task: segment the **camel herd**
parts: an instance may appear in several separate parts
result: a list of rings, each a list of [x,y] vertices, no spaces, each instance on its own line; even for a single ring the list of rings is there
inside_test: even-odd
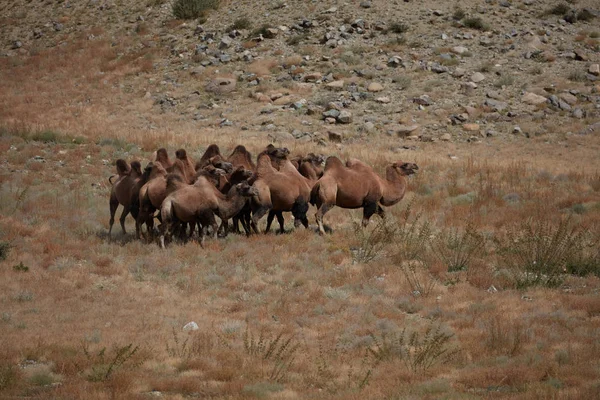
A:
[[[215,238],[220,231],[225,236],[228,232],[230,218],[234,230],[239,233],[241,224],[246,234],[259,233],[258,222],[268,212],[266,231],[268,233],[273,221],[276,217],[282,233],[284,229],[284,212],[292,212],[295,228],[301,224],[307,227],[309,203],[317,207],[316,220],[320,234],[324,234],[323,216],[334,206],[353,209],[363,208],[363,227],[374,213],[384,218],[384,208],[396,204],[404,197],[407,185],[405,177],[416,172],[418,166],[413,163],[396,162],[387,166],[385,178],[380,177],[370,166],[356,159],[350,159],[345,164],[336,157],[326,157],[310,153],[305,156],[289,157],[289,149],[268,145],[257,157],[256,165],[244,146],[238,145],[228,158],[222,155],[218,146],[212,143],[198,162],[194,163],[184,149],[176,150],[174,161],[170,159],[167,150],[162,148],[155,152],[150,163],[142,170],[139,160],[128,164],[123,158],[116,161],[116,174],[108,178],[112,186],[110,197],[110,238],[118,205],[123,206],[120,222],[124,234],[126,217],[131,213],[136,223],[136,236],[152,239],[154,232],[154,218],[159,219],[159,244],[165,248],[165,238],[178,237],[182,239],[193,236],[197,226],[201,246],[209,231]],[[215,216],[221,220],[221,226],[217,224]]]

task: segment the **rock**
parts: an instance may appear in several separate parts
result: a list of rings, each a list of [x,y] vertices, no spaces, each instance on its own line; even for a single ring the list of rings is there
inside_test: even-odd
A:
[[[337,118],[337,121],[344,124],[347,124],[352,122],[352,115],[349,111],[345,110],[344,110],[340,112]]]
[[[534,105],[542,104],[546,102],[547,101],[546,97],[538,95],[534,93],[530,92],[525,92],[521,100],[525,103],[527,104]]]
[[[340,115],[340,111],[336,109],[331,109],[322,113],[322,114],[325,119],[328,118],[336,118]]]
[[[372,5],[371,1],[363,1],[360,3],[360,7],[367,9],[372,7]]]
[[[466,123],[462,125],[462,126],[465,131],[470,131],[470,132],[474,131],[478,131],[480,128],[479,124],[473,123]]]
[[[342,80],[338,80],[326,84],[326,87],[332,89],[343,89],[344,85],[344,81]]]
[[[430,67],[431,71],[439,74],[444,73],[446,73],[450,71],[448,67],[442,65],[436,62],[433,62]]]
[[[571,114],[574,118],[579,119],[583,119],[585,115],[584,114],[583,110],[579,108],[577,108],[573,110]]]
[[[570,93],[566,92],[559,94],[559,98],[561,99],[570,105],[573,105],[577,103],[578,101],[577,97]]]
[[[343,138],[342,134],[332,131],[328,131],[328,138],[330,142],[337,143],[341,143]]]
[[[466,47],[462,46],[456,46],[451,49],[451,50],[453,53],[461,55],[467,53],[468,51],[468,49]]]
[[[441,141],[451,141],[451,137],[452,138],[450,134],[448,133],[446,133],[440,136],[440,138]]]
[[[306,75],[303,77],[304,82],[314,82],[318,81],[322,79],[322,74],[318,72],[314,72]]]
[[[471,75],[471,81],[475,83],[478,83],[484,80],[485,80],[485,76],[481,73],[479,72],[475,72],[475,73]]]
[[[492,99],[487,99],[484,104],[489,107],[490,107],[495,111],[500,111],[505,110],[508,106],[509,105],[505,102],[500,101]]]
[[[229,36],[226,35],[222,37],[220,42],[219,47],[221,49],[229,48],[232,45],[233,41]]]
[[[411,136],[411,132],[412,133],[418,129],[420,127],[417,125],[400,125],[396,127],[396,132],[398,136],[402,137],[406,137]]]
[[[219,61],[222,63],[227,63],[231,61],[231,56],[229,54],[225,53],[224,53],[219,56]]]
[[[456,68],[452,74],[454,77],[458,78],[463,77],[466,73],[466,71],[462,68],[458,67],[460,68]]]
[[[523,132],[521,128],[519,126],[515,126],[514,128],[513,126],[512,134],[516,134],[515,135],[519,134],[523,134]]]
[[[183,330],[186,331],[194,331],[199,329],[199,328],[196,322],[192,321],[184,325]]]
[[[271,39],[275,38],[278,35],[279,31],[278,29],[274,28],[267,28],[264,32],[263,34],[264,38]]]
[[[593,64],[588,68],[588,72],[593,75],[595,76],[599,76],[600,74],[600,64]]]
[[[589,59],[589,57],[581,49],[577,49],[575,50],[574,51],[575,55],[575,59],[581,61],[588,61]]]
[[[402,65],[402,60],[400,57],[396,56],[393,56],[388,59],[387,64],[390,67],[395,68],[401,65]]]
[[[370,92],[379,92],[385,89],[384,88],[380,83],[374,82],[372,82],[368,85],[367,90]]]
[[[382,97],[380,97],[376,98],[376,102],[384,104],[387,104],[391,102],[390,98],[386,96]]]
[[[433,103],[429,97],[428,95],[423,95],[416,98],[413,98],[413,102],[420,105],[425,106],[429,106],[433,104]]]
[[[22,42],[18,40],[15,41],[14,40],[11,46],[11,47],[13,50],[18,49],[22,47]]]
[[[363,125],[363,130],[366,132],[370,133],[374,131],[375,130],[375,126],[373,122],[369,121]]]
[[[231,92],[231,91],[235,90],[236,86],[236,80],[231,78],[215,78],[208,83],[205,88],[206,91],[216,93],[222,94]]]

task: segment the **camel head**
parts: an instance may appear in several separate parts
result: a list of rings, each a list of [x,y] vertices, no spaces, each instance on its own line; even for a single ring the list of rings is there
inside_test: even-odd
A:
[[[178,149],[175,154],[176,154],[176,157],[181,160],[186,160],[187,158],[187,154],[185,149]]]
[[[415,174],[418,169],[418,168],[417,164],[413,163],[396,162],[392,164],[392,167],[396,170],[402,175],[407,176],[413,174]]]
[[[233,164],[230,163],[223,160],[221,156],[217,156],[210,159],[211,163],[214,167],[223,170],[227,173],[232,173],[233,171]]]
[[[141,164],[140,162],[136,160],[131,162],[131,170],[135,172],[138,176],[140,176],[142,175]]]
[[[116,169],[118,174],[121,175],[125,175],[129,173],[130,172],[130,168],[126,161],[122,159],[118,159],[116,162]]]
[[[253,172],[250,170],[245,169],[243,166],[239,166],[238,168],[234,170],[231,174],[231,181],[244,181],[249,179],[253,176]]]
[[[274,146],[273,144],[269,144],[266,148],[265,150],[268,155],[273,158],[280,159],[286,159],[287,157],[290,153],[289,149],[285,148],[279,148]]]
[[[242,182],[234,186],[235,190],[240,194],[245,197],[259,196],[259,190],[255,187],[250,185],[246,182]]]

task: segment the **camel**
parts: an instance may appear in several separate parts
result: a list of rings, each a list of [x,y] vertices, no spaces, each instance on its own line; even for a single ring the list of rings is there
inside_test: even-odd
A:
[[[227,184],[218,188],[222,193],[226,193],[235,185],[244,182],[248,182],[254,175],[253,171],[245,169],[245,167],[240,165],[233,171],[229,177]],[[250,213],[251,215],[250,199],[248,199],[246,204],[238,214],[232,217],[232,223],[235,234],[236,233],[240,234],[239,223],[240,221],[247,235],[250,235]],[[225,228],[222,223],[221,227]]]
[[[176,188],[173,192],[166,197],[161,208],[161,214],[162,220],[160,242],[161,248],[165,248],[165,237],[169,236],[175,226],[181,222],[190,223],[197,223],[201,225],[200,234],[200,245],[203,246],[208,225],[212,226],[213,236],[216,238],[218,228],[215,219],[215,214],[225,222],[238,213],[246,203],[246,199],[258,194],[257,189],[244,182],[234,185],[226,195],[219,192],[209,181],[202,177],[193,185],[186,185],[178,175],[169,175],[167,185]]]
[[[144,174],[147,178],[147,182],[140,188],[138,196],[139,200],[139,212],[136,221],[136,235],[139,240],[140,237],[141,227],[145,222],[149,234],[152,235],[154,211],[159,209],[166,195],[166,180],[167,172],[160,162],[150,162],[145,169]]]
[[[189,184],[193,184],[196,178],[196,170],[192,161],[187,155],[186,149],[180,149],[176,151],[176,159],[170,168],[166,168],[168,172],[171,172],[179,170],[183,175],[184,180]]]
[[[215,156],[220,158],[218,159],[223,159],[219,147],[215,144],[210,144],[203,155],[200,160],[196,163],[195,167],[196,171],[200,170],[207,165],[212,163],[210,159],[216,160]]]
[[[159,148],[155,153],[154,157],[153,162],[161,164],[164,169],[167,170],[171,168],[173,163],[171,161],[165,148]]]
[[[379,177],[371,167],[358,160],[353,159],[348,161],[345,166],[337,157],[329,157],[326,162],[323,176],[317,182],[311,190],[310,202],[317,207],[316,218],[320,234],[324,234],[323,217],[332,207],[337,206],[350,209],[363,208],[363,216],[362,225],[366,227],[371,216],[376,213],[384,219],[385,215],[382,206],[389,207],[399,202],[404,196],[407,185],[405,177],[414,173],[419,169],[415,163],[394,162],[386,168],[386,179]]]
[[[241,145],[237,145],[234,149],[230,156],[228,157],[227,161],[232,164],[234,168],[241,166],[246,170],[255,171],[256,165],[252,160],[251,153],[246,150],[245,146]]]
[[[122,228],[123,234],[126,234],[125,223],[126,216],[131,212],[131,207],[134,200],[134,189],[142,174],[140,161],[133,161],[130,167],[124,159],[118,159],[116,162],[117,175],[113,175],[109,180],[113,185],[111,191],[109,203],[110,211],[110,218],[108,235],[111,236],[115,213],[120,203],[124,207],[120,219],[120,224]],[[110,179],[116,176],[119,176],[114,183]]]
[[[286,158],[289,153],[286,149],[280,149],[270,153],[282,155],[278,162],[280,169],[278,170],[272,165],[273,161],[268,152],[262,152],[258,159],[256,175],[256,180],[252,183],[259,193],[252,201],[252,214],[251,227],[258,234],[257,223],[267,211],[272,211],[271,220],[276,215],[280,228],[280,232],[284,233],[284,223],[283,212],[292,212],[294,218],[294,224],[297,228],[301,223],[308,228],[308,222],[306,215],[310,193],[310,188],[306,180]],[[271,228],[268,220],[266,232]]]

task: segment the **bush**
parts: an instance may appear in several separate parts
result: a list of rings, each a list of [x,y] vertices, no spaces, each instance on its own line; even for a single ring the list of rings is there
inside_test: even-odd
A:
[[[353,252],[354,261],[358,263],[367,263],[379,257],[384,251],[389,244],[394,242],[397,228],[383,218],[378,221],[376,226],[372,230],[368,230],[367,227],[363,227],[360,222],[354,222],[354,233],[358,243]]]
[[[489,31],[491,27],[480,18],[478,17],[474,17],[472,18],[467,18],[463,20],[463,23],[465,27],[482,31]]]
[[[582,21],[587,21],[591,20],[595,18],[595,15],[587,9],[581,9],[577,14],[577,20]]]
[[[459,21],[465,18],[466,14],[464,10],[462,8],[458,7],[459,8],[456,8],[452,16],[453,19],[457,21]]]
[[[553,7],[547,11],[547,14],[558,15],[564,15],[570,11],[570,7],[568,4],[562,3]]]
[[[11,248],[12,248],[12,245],[8,242],[4,241],[0,241],[0,260],[6,260],[6,258],[7,258]]]
[[[252,25],[251,21],[246,17],[241,17],[234,21],[234,23],[227,29],[230,31],[234,30],[249,29]]]
[[[575,260],[585,242],[583,233],[578,227],[572,226],[570,218],[559,220],[558,225],[552,224],[549,219],[529,219],[518,226],[514,226],[508,230],[504,238],[496,240],[498,247],[498,252],[503,266],[507,268],[517,287],[522,288],[538,285],[550,287],[555,287],[561,284],[563,280],[562,274],[567,271],[567,266]]]
[[[406,32],[409,30],[409,26],[403,23],[399,22],[394,22],[389,24],[389,31],[397,34],[401,34]]]
[[[174,16],[179,19],[195,19],[203,16],[208,10],[213,9],[217,9],[219,5],[219,0],[176,0],[172,7],[172,11]]]
[[[474,259],[483,255],[485,247],[485,238],[479,233],[475,229],[470,221],[462,232],[458,229],[443,231],[432,244],[432,248],[438,257],[447,267],[449,272],[467,270]]]

